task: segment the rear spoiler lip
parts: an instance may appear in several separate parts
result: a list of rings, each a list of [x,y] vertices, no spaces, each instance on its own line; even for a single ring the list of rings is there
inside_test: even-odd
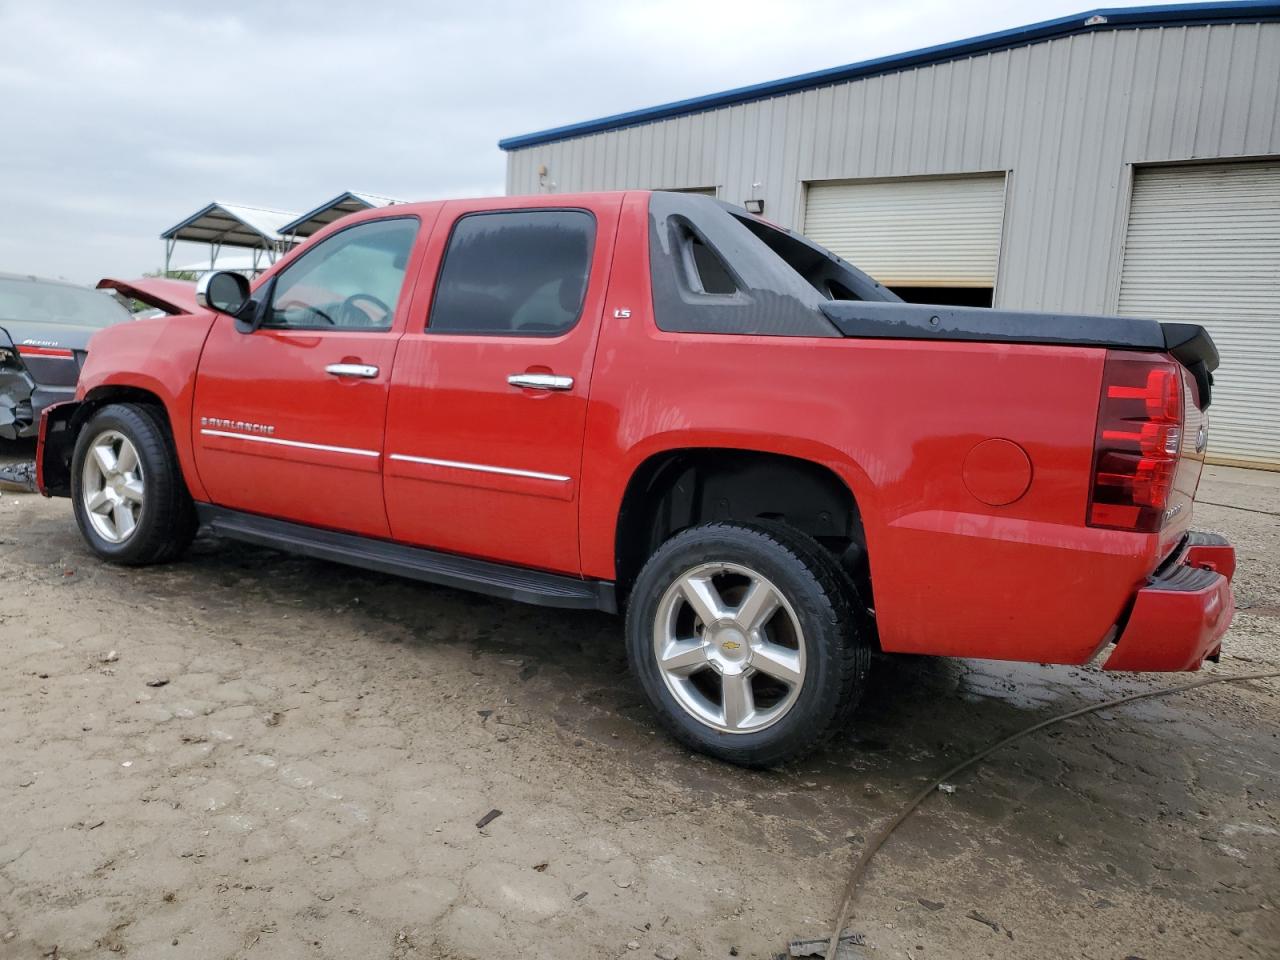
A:
[[[1208,406],[1213,371],[1219,365],[1219,354],[1209,334],[1201,325],[1186,323],[1163,323],[1149,319],[1107,316],[1095,316],[887,302],[839,300],[825,302],[819,307],[844,337],[855,338],[1074,346],[1123,350],[1142,350],[1168,353],[1193,374],[1200,389],[1200,408]]]
[[[1212,372],[1217,369],[1220,359],[1216,345],[1207,331],[1199,324],[1168,322],[1160,324],[1165,340],[1166,350],[1193,375],[1198,387],[1200,409],[1206,409],[1210,403],[1213,381]]]

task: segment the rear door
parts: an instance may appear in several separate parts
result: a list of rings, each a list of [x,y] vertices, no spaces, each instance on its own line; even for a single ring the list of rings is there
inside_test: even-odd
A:
[[[505,200],[446,205],[433,235],[424,266],[414,316],[398,348],[387,419],[385,485],[388,516],[395,539],[461,554],[573,574],[579,573],[578,506],[581,457],[590,376],[621,201],[621,195],[558,207]]]
[[[197,469],[212,502],[221,506],[332,529],[373,536],[389,537],[382,487],[381,458],[388,389],[397,340],[406,322],[408,295],[406,280],[420,226],[417,215],[361,221],[326,237],[281,270],[257,295],[269,297],[265,322],[253,332],[242,332],[232,317],[219,316],[203,349],[196,383],[193,424]]]

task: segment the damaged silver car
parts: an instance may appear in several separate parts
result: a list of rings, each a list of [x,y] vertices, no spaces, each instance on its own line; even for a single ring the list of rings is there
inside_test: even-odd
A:
[[[130,319],[130,312],[109,294],[64,282],[0,272],[0,441],[33,436],[38,432],[41,410],[54,403],[73,398],[79,372],[85,358],[89,340],[100,329]]]

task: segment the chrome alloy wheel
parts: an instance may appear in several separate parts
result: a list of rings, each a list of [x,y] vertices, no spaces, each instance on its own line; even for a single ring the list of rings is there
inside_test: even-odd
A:
[[[83,463],[81,497],[85,513],[97,534],[111,544],[123,543],[131,536],[137,524],[142,507],[145,490],[143,472],[136,449],[128,438],[116,430],[107,430],[97,436],[91,444]]]
[[[760,731],[779,721],[794,706],[805,680],[804,636],[794,610],[778,588],[761,574],[734,563],[709,563],[687,570],[670,586],[661,599],[655,619],[653,641],[655,660],[667,689],[685,711],[705,725],[727,733],[743,734]]]

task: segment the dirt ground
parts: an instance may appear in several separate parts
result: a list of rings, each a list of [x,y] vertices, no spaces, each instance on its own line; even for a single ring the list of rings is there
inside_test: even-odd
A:
[[[1096,669],[884,657],[875,664],[873,689],[848,736],[817,757],[778,772],[748,773],[687,753],[660,734],[626,671],[618,621],[602,615],[539,610],[202,537],[185,563],[133,571],[100,564],[80,542],[67,502],[6,493],[0,499],[0,958],[272,958],[741,958],[773,956],[792,936],[824,934],[858,844],[928,778],[984,744],[1049,715],[1131,691],[1176,684],[1186,677],[1104,675]],[[1004,751],[928,800],[874,861],[852,922],[870,958],[1280,958],[1280,682],[1221,685],[1079,719]],[[1205,475],[1196,525],[1228,534],[1239,547],[1238,613],[1218,674],[1280,666],[1280,475],[1214,468]]]

